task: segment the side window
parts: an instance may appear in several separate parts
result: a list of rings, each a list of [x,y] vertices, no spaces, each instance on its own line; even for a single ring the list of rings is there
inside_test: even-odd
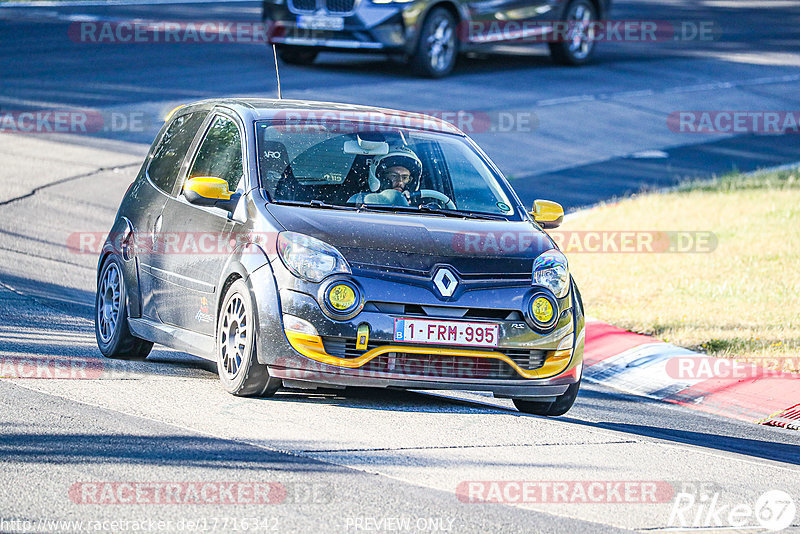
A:
[[[147,169],[147,173],[151,180],[162,190],[171,194],[175,184],[181,164],[198,129],[206,116],[206,112],[201,111],[187,114],[175,118],[165,132],[157,148],[153,153]]]
[[[189,177],[208,176],[220,178],[228,182],[229,190],[235,191],[243,177],[242,146],[239,130],[233,120],[220,116],[215,118],[199,148],[194,162],[189,173]]]

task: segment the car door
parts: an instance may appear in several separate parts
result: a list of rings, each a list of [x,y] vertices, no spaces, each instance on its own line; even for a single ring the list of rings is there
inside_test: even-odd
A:
[[[471,21],[463,27],[466,35],[462,32],[462,39],[474,43],[486,44],[509,41],[526,40],[530,42],[544,42],[540,34],[542,30],[536,26],[545,22],[551,23],[559,18],[558,11],[553,0],[467,0],[467,5]],[[548,28],[553,25],[547,24]]]
[[[194,140],[204,123],[208,113],[208,109],[180,113],[171,119],[148,156],[145,171],[146,179],[140,188],[130,194],[135,195],[141,208],[132,217],[136,245],[141,297],[141,310],[144,317],[151,319],[158,319],[154,299],[160,285],[154,275],[153,267],[160,262],[158,251],[154,249],[159,232],[160,216],[167,201],[172,196]]]
[[[190,178],[210,176],[226,180],[230,191],[244,192],[244,175],[243,132],[235,117],[218,110],[210,115],[205,132],[194,153],[175,196],[167,200],[160,217],[160,246],[159,263],[156,267],[159,283],[156,299],[157,314],[162,322],[207,335],[215,335],[216,305],[220,289],[217,285],[223,269],[237,242],[236,236],[242,232],[243,225],[233,220],[229,212],[220,208],[199,206],[189,203],[183,193],[183,184]]]

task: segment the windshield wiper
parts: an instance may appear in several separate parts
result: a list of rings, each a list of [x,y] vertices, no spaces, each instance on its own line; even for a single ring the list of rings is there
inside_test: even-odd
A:
[[[421,205],[418,209],[427,213],[434,213],[452,217],[481,219],[486,220],[508,220],[508,219],[500,215],[487,214],[483,213],[468,211],[451,210],[447,209],[433,208],[426,205]]]
[[[330,209],[352,211],[372,211],[413,213],[429,215],[437,215],[454,218],[466,218],[488,220],[509,220],[503,216],[469,211],[463,211],[435,208],[426,205],[422,205],[418,207],[412,206],[400,206],[377,204],[362,204],[357,207],[332,204],[319,200],[315,199],[310,201],[278,200],[274,200],[273,203],[285,205],[326,209]]]
[[[409,206],[400,206],[380,204],[360,204],[357,209],[358,212],[365,211],[377,211],[400,212],[409,212],[416,213],[419,211],[418,208]]]
[[[434,208],[424,205],[417,207],[374,204],[363,204],[359,206],[358,211],[387,211],[392,212],[415,213],[429,215],[430,214],[456,218],[467,218],[491,220],[508,220],[504,217],[499,215],[486,214],[473,212],[453,210]]]
[[[332,209],[352,211],[356,211],[355,207],[332,204],[319,200],[315,199],[307,202],[303,201],[283,200],[276,200],[272,203],[304,207],[328,209]]]

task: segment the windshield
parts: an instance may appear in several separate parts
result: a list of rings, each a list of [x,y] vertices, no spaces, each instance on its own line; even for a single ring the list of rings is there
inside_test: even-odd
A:
[[[356,123],[340,123],[329,127],[316,123],[313,128],[270,121],[258,121],[256,125],[260,177],[262,186],[274,202],[301,203],[319,206],[342,206],[365,209],[392,209],[405,212],[421,210],[429,211],[483,214],[505,218],[518,218],[512,203],[494,173],[466,140],[458,136],[432,132]]]

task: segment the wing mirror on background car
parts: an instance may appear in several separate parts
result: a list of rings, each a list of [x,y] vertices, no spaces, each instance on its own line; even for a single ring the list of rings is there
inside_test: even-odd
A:
[[[195,205],[221,208],[231,212],[235,210],[240,195],[234,192],[229,191],[228,184],[225,180],[214,177],[195,177],[188,180],[185,184],[183,190],[184,195],[189,202]]]
[[[564,212],[563,207],[557,203],[552,201],[536,199],[533,204],[533,208],[531,212],[535,222],[545,229],[557,228],[563,222]]]

